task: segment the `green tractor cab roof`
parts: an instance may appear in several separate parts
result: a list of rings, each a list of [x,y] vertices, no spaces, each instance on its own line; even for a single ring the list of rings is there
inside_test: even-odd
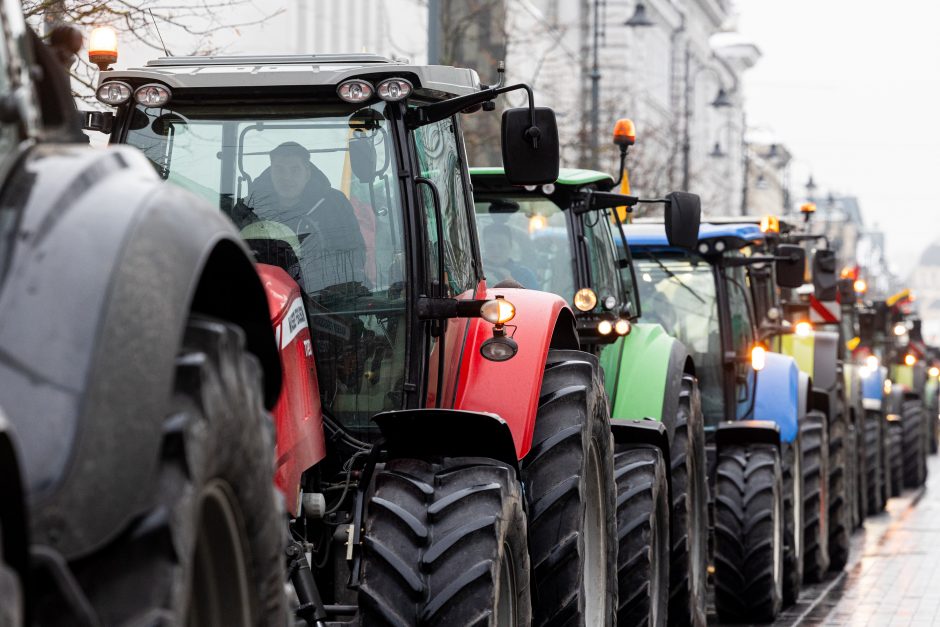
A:
[[[277,87],[333,87],[349,79],[358,78],[369,80],[388,77],[403,77],[413,84],[415,95],[438,99],[475,93],[482,89],[478,75],[474,70],[437,65],[414,65],[371,54],[324,54],[317,55],[180,56],[160,58],[149,62],[143,67],[103,71],[100,76],[99,84],[109,81],[127,81],[136,84],[159,82],[173,89],[199,89]]]
[[[568,187],[579,187],[591,184],[597,184],[598,188],[607,191],[613,186],[614,180],[612,176],[603,172],[585,169],[561,168],[555,184]],[[469,172],[474,179],[480,179],[494,177],[504,177],[504,169],[500,167],[472,167]]]

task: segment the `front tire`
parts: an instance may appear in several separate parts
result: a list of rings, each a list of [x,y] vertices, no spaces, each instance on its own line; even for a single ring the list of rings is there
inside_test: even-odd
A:
[[[618,536],[619,540],[618,559],[619,605],[616,624],[621,627],[661,627],[666,624],[669,595],[670,567],[670,554],[668,485],[665,464],[660,450],[656,447],[639,445],[618,445],[613,467],[618,490],[617,507]]]
[[[804,582],[818,582],[823,579],[829,566],[828,537],[828,516],[829,512],[828,501],[828,455],[829,445],[825,414],[818,410],[811,410],[807,414],[803,422],[800,426],[803,456],[802,460],[804,483]]]
[[[233,325],[195,315],[189,321],[177,363],[174,392],[165,422],[158,480],[154,483],[154,508],[107,547],[69,565],[103,625],[169,624],[220,627],[284,625],[287,621],[283,559],[286,527],[273,482],[274,429],[262,405],[261,369],[256,359],[244,351],[244,334]],[[46,625],[71,625],[70,618],[55,605],[39,602],[37,622]]]
[[[799,438],[786,445],[782,468],[784,492],[784,512],[785,520],[784,543],[784,569],[783,602],[784,607],[797,603],[803,578],[803,478],[801,465],[802,457]]]
[[[888,435],[886,445],[888,451],[890,466],[890,474],[889,497],[896,497],[902,494],[904,486],[904,479],[903,474],[904,460],[903,439],[902,426],[898,420],[888,421]]]
[[[695,377],[687,374],[683,377],[675,424],[675,432],[670,450],[671,458],[672,511],[670,520],[671,535],[669,624],[678,627],[706,625],[707,531],[707,480],[705,466],[705,437],[698,385]]]
[[[864,418],[864,472],[866,476],[866,486],[867,497],[866,502],[868,515],[875,515],[883,511],[885,503],[883,498],[884,464],[882,457],[882,418],[880,412],[866,411]]]
[[[365,520],[363,561],[359,599],[362,625],[405,627],[410,625],[443,626],[449,625],[526,626],[531,619],[526,523],[520,487],[515,470],[504,463],[486,458],[449,458],[432,460],[416,459],[393,459],[376,471]]]
[[[830,560],[829,569],[833,571],[842,570],[848,560],[852,524],[850,488],[853,466],[851,459],[853,451],[849,441],[852,434],[842,416],[837,416],[830,426],[829,453],[829,539],[828,543]]]
[[[586,626],[615,624],[617,603],[616,490],[613,481],[613,455],[608,406],[597,358],[581,351],[550,350],[546,363],[531,450],[521,463],[529,515],[529,547],[532,566],[533,624]]]
[[[782,606],[784,517],[783,512],[783,487],[779,453],[775,447],[764,445],[731,445],[718,450],[715,543],[715,604],[721,620],[731,622],[770,622],[776,618]]]
[[[22,588],[17,573],[4,562],[2,551],[2,541],[0,541],[0,627],[23,627],[23,607]]]
[[[926,413],[920,400],[916,399],[903,400],[901,412],[902,442],[903,454],[903,482],[905,487],[916,488],[924,484],[926,477],[927,442],[924,433],[926,426]]]

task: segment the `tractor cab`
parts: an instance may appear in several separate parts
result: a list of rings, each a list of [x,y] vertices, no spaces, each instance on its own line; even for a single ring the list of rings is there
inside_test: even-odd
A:
[[[764,365],[765,349],[760,345],[753,298],[745,265],[754,247],[762,244],[764,237],[758,226],[744,225],[701,224],[698,247],[693,251],[678,249],[667,244],[662,224],[639,222],[625,228],[636,270],[638,288],[644,304],[644,320],[657,322],[683,342],[694,360],[701,390],[703,412],[707,426],[713,427],[722,421],[753,418],[756,374]]]
[[[403,64],[375,55],[342,55],[160,58],[141,68],[102,71],[97,99],[116,108],[113,114],[96,114],[88,125],[110,131],[112,142],[140,147],[161,177],[205,198],[234,222],[282,304],[278,339],[284,348],[300,333],[302,357],[315,357],[319,400],[308,395],[294,400],[303,406],[318,403],[331,418],[369,440],[377,429],[371,419],[378,411],[445,404],[441,396],[454,396],[454,373],[439,372],[441,339],[464,335],[467,322],[458,322],[450,300],[481,301],[459,316],[479,316],[485,295],[476,234],[469,214],[472,207],[458,113],[491,105],[498,94],[523,87],[482,86],[475,71],[460,68]],[[532,107],[507,111],[503,121],[511,178],[521,184],[551,183],[557,177],[557,140],[552,112]],[[303,311],[309,319],[309,330],[304,330]]]

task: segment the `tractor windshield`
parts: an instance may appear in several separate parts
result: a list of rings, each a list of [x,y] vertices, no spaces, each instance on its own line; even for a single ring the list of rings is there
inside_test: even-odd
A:
[[[565,212],[555,203],[546,197],[521,194],[517,196],[507,195],[490,196],[475,195],[476,220],[480,238],[485,276],[490,285],[506,280],[514,280],[527,288],[551,292],[572,300],[575,290],[574,266],[569,238],[569,227]]]
[[[634,248],[633,255],[643,310],[643,322],[660,323],[667,332],[683,342],[694,361],[700,386],[703,412],[707,423],[714,424],[724,419],[724,396],[722,382],[720,323],[715,279],[712,265],[695,253],[654,253]]]
[[[405,358],[405,285],[403,220],[397,180],[398,171],[383,102],[363,107],[336,102],[314,104],[252,105],[178,104],[171,109],[138,107],[130,118],[126,142],[141,149],[164,179],[197,193],[231,217],[260,263],[279,266],[296,280],[306,295],[323,409],[351,427],[368,427],[370,417],[379,411],[400,407]]]

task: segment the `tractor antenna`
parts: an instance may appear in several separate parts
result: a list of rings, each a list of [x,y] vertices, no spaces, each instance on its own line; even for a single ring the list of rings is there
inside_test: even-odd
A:
[[[169,57],[171,56],[167,48],[163,39],[158,25],[155,19],[152,9],[148,9],[149,12],[156,31],[160,40],[166,56]]]

